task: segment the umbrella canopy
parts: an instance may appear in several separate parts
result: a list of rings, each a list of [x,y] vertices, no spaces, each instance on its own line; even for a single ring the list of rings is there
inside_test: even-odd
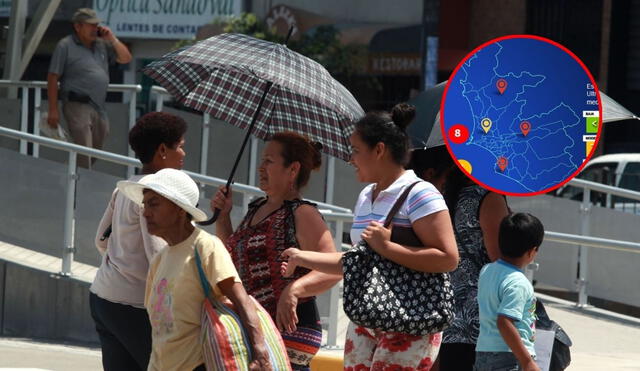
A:
[[[422,148],[430,148],[443,145],[445,144],[440,125],[440,105],[447,81],[444,81],[422,92],[408,102],[416,107],[416,116],[413,123],[409,126],[408,130],[411,140],[411,145],[413,149]],[[610,97],[602,92],[600,92],[603,116],[602,121],[604,123],[630,119],[640,119],[639,117],[635,115]]]
[[[411,147],[415,149],[420,148],[429,148],[444,145],[444,140],[441,133],[440,126],[440,105],[445,87],[448,81],[444,81],[422,92],[412,99],[407,102],[416,107],[416,116],[412,124],[408,126],[407,130],[411,141]]]
[[[640,118],[635,115],[620,104],[604,93],[600,92],[603,114],[602,122],[604,123],[624,120],[631,119],[640,119]]]
[[[325,153],[348,161],[350,157],[349,137],[354,130],[354,121],[363,116],[364,112],[351,93],[332,77],[319,63],[290,50],[284,45],[261,40],[242,34],[221,34],[168,54],[144,68],[143,72],[157,81],[171,93],[177,101],[188,107],[204,112],[238,127],[248,129],[227,181],[227,190],[231,184],[250,134],[268,140],[275,133],[288,130],[305,134],[315,141],[320,142]],[[208,225],[216,221],[220,211],[216,209],[212,218],[199,224]],[[291,27],[287,40],[292,32]]]
[[[144,68],[143,72],[158,82],[170,92],[178,102],[186,106],[209,114],[216,118],[243,129],[249,127],[255,115],[255,125],[251,131],[257,137],[267,140],[276,132],[289,130],[308,135],[313,140],[322,143],[324,152],[348,162],[350,156],[349,137],[354,129],[353,122],[362,116],[364,112],[351,93],[338,82],[318,63],[289,49],[284,45],[257,39],[246,35],[229,33],[215,36],[188,47],[170,53]]]

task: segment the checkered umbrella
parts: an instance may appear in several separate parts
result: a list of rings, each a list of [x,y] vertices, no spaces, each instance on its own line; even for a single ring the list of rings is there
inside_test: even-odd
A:
[[[228,33],[215,36],[191,46],[174,51],[146,66],[142,71],[162,85],[183,105],[209,114],[216,118],[248,131],[228,181],[229,186],[250,133],[266,141],[275,133],[288,130],[301,133],[322,144],[325,153],[347,161],[350,155],[348,138],[354,130],[353,122],[365,113],[349,91],[332,77],[319,63],[288,49],[285,45],[257,39],[246,35]]]
[[[313,140],[322,143],[324,152],[347,161],[350,155],[348,138],[353,130],[353,121],[365,114],[349,91],[338,82],[318,63],[289,49],[284,45],[261,40],[245,35],[228,33],[215,36],[191,46],[170,53],[144,68],[143,72],[161,84],[183,105],[209,114],[216,118],[243,129],[249,127],[253,116],[257,117],[251,133],[266,141],[273,133],[288,130],[306,134]]]

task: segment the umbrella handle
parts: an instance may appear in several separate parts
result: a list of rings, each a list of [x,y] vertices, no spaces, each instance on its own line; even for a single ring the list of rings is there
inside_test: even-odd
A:
[[[209,220],[197,223],[200,225],[210,225],[216,222],[219,215],[221,211],[219,208],[215,208],[213,214],[213,215]]]
[[[245,148],[256,121],[268,92],[273,84],[270,80],[265,84],[265,88],[253,117],[243,141],[233,167],[227,181],[226,188],[228,190],[233,180],[234,175],[239,163],[240,159]],[[205,226],[215,223],[220,213],[220,210],[216,208],[213,215],[209,220],[201,222],[197,222],[197,224]]]
[[[215,223],[217,220],[221,211],[222,210],[216,207],[213,211],[213,214],[211,218],[205,221],[199,222],[197,222],[198,225],[207,226]],[[225,198],[228,194],[228,191],[232,181],[230,178],[227,182],[225,189],[223,191]]]

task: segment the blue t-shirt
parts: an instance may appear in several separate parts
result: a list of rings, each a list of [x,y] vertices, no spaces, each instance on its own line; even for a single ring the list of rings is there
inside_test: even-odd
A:
[[[501,315],[511,318],[520,335],[524,345],[531,355],[535,355],[534,345],[535,329],[535,312],[536,300],[532,286],[523,273],[519,268],[502,260],[499,260],[484,266],[480,273],[477,298],[479,306],[480,331],[475,351],[484,352],[510,352],[511,350],[501,336],[497,324],[497,316]]]

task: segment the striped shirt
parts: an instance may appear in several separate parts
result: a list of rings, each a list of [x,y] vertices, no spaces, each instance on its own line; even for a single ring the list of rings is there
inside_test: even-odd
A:
[[[356,245],[361,239],[361,234],[371,221],[376,221],[383,223],[388,213],[406,186],[417,181],[421,181],[411,189],[407,198],[393,219],[392,224],[401,226],[410,227],[414,222],[423,217],[447,209],[443,196],[431,183],[421,180],[412,170],[408,170],[386,189],[380,192],[372,203],[372,196],[376,184],[370,184],[361,191],[354,210],[354,220],[350,233],[352,244]]]

